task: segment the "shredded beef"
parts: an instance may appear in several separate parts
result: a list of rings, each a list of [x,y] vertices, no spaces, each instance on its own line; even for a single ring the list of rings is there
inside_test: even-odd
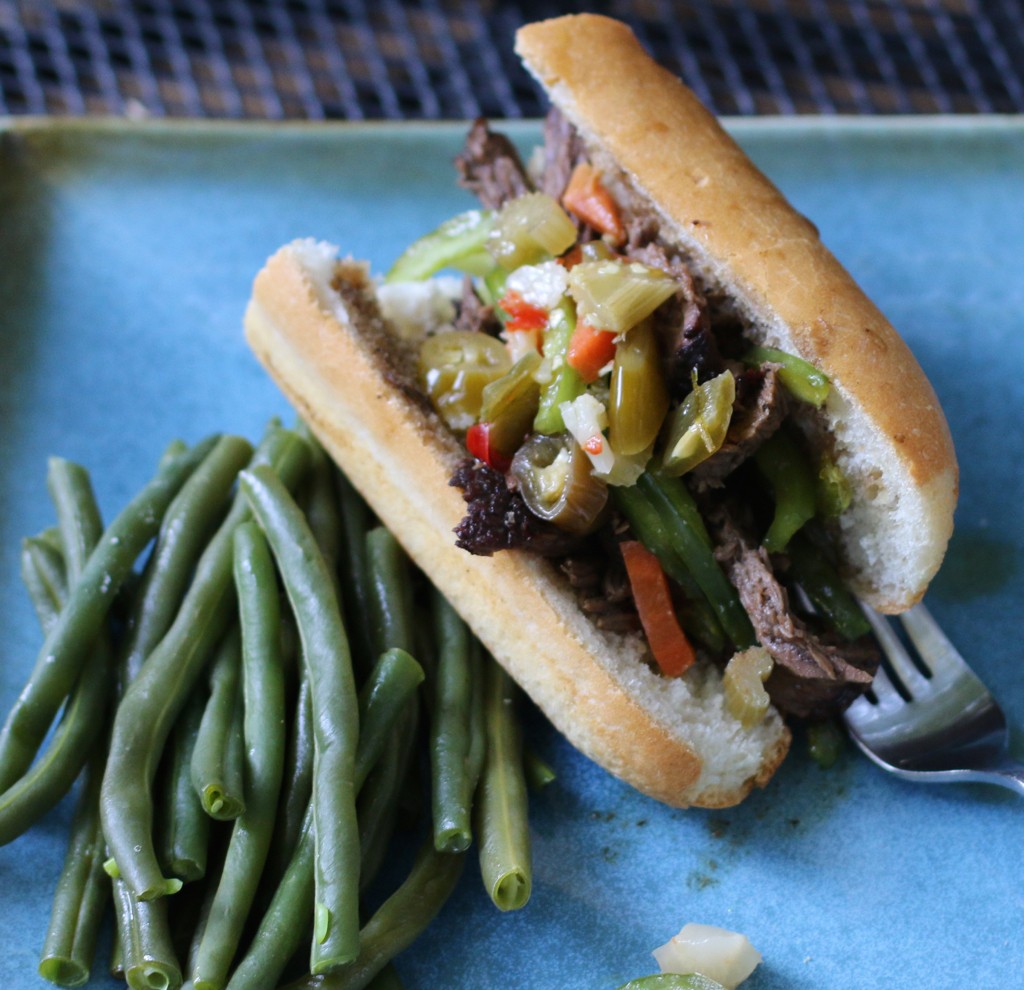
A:
[[[640,627],[639,617],[634,604],[631,588],[623,565],[613,556],[599,549],[571,555],[560,562],[559,568],[565,575],[576,594],[582,610],[589,615],[598,627],[607,631],[623,633],[637,631]]]
[[[717,535],[716,556],[723,566],[753,624],[758,640],[770,652],[775,664],[766,686],[774,704],[783,711],[801,717],[820,717],[842,709],[869,687],[879,661],[877,652],[867,652],[861,647],[826,642],[792,611],[786,590],[773,573],[771,562],[766,552],[746,539],[724,508],[719,507],[708,514],[708,520]]]
[[[473,124],[468,134],[463,150],[455,159],[460,185],[477,195],[484,207],[491,209],[499,209],[510,200],[531,191],[531,184],[517,151],[511,141],[503,135],[490,131],[484,119],[479,117]]]
[[[497,336],[502,328],[501,323],[494,311],[494,307],[483,303],[474,288],[472,278],[467,275],[463,281],[462,294],[458,306],[458,313],[454,325],[459,330],[485,333],[491,336]]]
[[[509,488],[503,475],[477,459],[465,459],[455,470],[448,484],[461,489],[468,508],[466,514],[455,529],[457,546],[477,555],[488,556],[499,550],[524,549],[543,556],[564,556],[578,546],[579,538],[536,516],[529,510],[520,493]]]
[[[541,191],[560,201],[575,167],[579,164],[587,161],[587,154],[583,142],[574,126],[565,118],[557,108],[552,108],[545,119],[544,132],[544,169],[541,184]]]
[[[726,477],[753,454],[781,425],[789,408],[788,395],[779,378],[779,365],[770,363],[740,372],[736,377],[737,392],[731,421],[722,447],[693,471],[693,479],[700,488],[721,487]]]

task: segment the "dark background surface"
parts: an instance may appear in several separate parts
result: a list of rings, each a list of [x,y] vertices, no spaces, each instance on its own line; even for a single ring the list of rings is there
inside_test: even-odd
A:
[[[627,20],[657,59],[680,75],[715,112],[728,115],[1024,113],[1024,3],[1020,0],[643,0],[585,3],[425,0],[0,0],[0,114],[105,115],[274,119],[431,119],[533,117],[543,112],[536,89],[511,52],[515,27],[531,20],[584,9]]]

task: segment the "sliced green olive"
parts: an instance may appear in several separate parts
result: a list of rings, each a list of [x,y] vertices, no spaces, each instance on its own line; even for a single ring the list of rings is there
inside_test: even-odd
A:
[[[734,375],[727,371],[704,383],[698,384],[669,417],[666,426],[666,439],[662,462],[663,471],[667,474],[677,476],[691,470],[716,452],[724,443],[731,419],[736,392]]]
[[[608,259],[582,262],[573,267],[568,275],[569,290],[576,302],[579,318],[594,327],[620,333],[626,332],[650,315],[677,290],[674,280],[665,272],[638,262]]]
[[[575,242],[577,234],[575,224],[554,198],[542,193],[528,193],[507,203],[497,216],[486,242],[487,250],[501,267],[510,271],[523,265],[532,264],[562,254]]]
[[[497,450],[510,456],[530,430],[539,407],[540,397],[540,386],[535,376],[536,372],[542,361],[540,354],[532,350],[518,360],[506,374],[486,385],[483,390],[480,421],[491,424],[491,441]]]
[[[669,406],[669,397],[662,370],[655,331],[648,320],[634,327],[617,346],[611,375],[608,411],[609,423],[609,441],[614,452],[627,456],[637,454],[651,446],[660,430]]]
[[[419,357],[419,374],[420,382],[435,408],[450,428],[457,431],[465,430],[478,421],[483,400],[483,390],[491,382],[499,378],[509,370],[511,361],[504,345],[498,340],[486,334],[472,331],[448,331],[426,338],[421,347]]]
[[[551,522],[572,533],[584,534],[592,530],[599,520],[607,502],[608,492],[606,484],[593,475],[590,462],[586,455],[568,435],[548,436],[538,434],[529,438],[514,455],[510,471],[529,509],[540,518]]]

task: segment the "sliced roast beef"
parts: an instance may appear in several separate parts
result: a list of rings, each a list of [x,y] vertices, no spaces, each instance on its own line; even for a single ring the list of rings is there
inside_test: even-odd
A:
[[[455,159],[460,185],[475,194],[486,208],[499,209],[508,201],[530,191],[532,187],[516,148],[508,138],[489,129],[484,119],[480,118],[475,121],[469,132],[463,150]]]
[[[693,375],[701,382],[721,372],[724,366],[711,326],[706,304],[687,265],[678,257],[670,256],[657,241],[637,232],[637,224],[631,224],[629,234],[639,242],[630,251],[631,258],[669,273],[678,286],[675,298],[659,309],[656,317],[658,333],[665,353],[667,378],[672,397],[678,401],[692,390]]]
[[[541,184],[541,191],[560,201],[566,189],[573,171],[578,164],[587,161],[587,154],[583,142],[574,126],[565,118],[557,108],[552,108],[545,119],[544,132],[544,169]]]
[[[758,640],[772,656],[775,666],[766,686],[774,704],[782,711],[801,717],[821,717],[842,709],[869,687],[879,661],[876,651],[864,651],[863,646],[828,643],[792,612],[786,590],[776,577],[767,553],[744,536],[725,510],[719,507],[707,517],[717,537],[716,556],[723,566],[753,624]]]
[[[691,477],[700,488],[721,487],[726,477],[757,450],[781,425],[789,408],[788,395],[778,375],[779,365],[765,364],[760,367],[744,370],[736,376],[736,398],[731,422],[723,445],[714,455],[694,469]]]
[[[540,518],[530,511],[520,493],[509,488],[504,475],[478,460],[467,458],[455,470],[448,484],[460,489],[467,504],[467,512],[455,530],[457,546],[477,555],[488,556],[499,550],[524,549],[543,556],[564,556],[578,547],[580,538]]]

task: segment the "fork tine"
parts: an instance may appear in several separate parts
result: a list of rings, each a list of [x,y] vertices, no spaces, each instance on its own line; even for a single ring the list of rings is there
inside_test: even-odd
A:
[[[919,652],[923,661],[934,676],[953,675],[960,677],[971,675],[970,668],[923,604],[918,604],[901,616],[901,620],[909,637]]]
[[[882,650],[895,675],[912,698],[918,695],[929,686],[927,680],[914,663],[907,650],[885,618],[864,605],[864,611]],[[879,685],[879,677],[886,672],[880,669],[875,678],[875,685]]]
[[[879,668],[872,682],[870,690],[875,700],[872,707],[877,710],[890,711],[901,707],[906,703],[884,668]]]

